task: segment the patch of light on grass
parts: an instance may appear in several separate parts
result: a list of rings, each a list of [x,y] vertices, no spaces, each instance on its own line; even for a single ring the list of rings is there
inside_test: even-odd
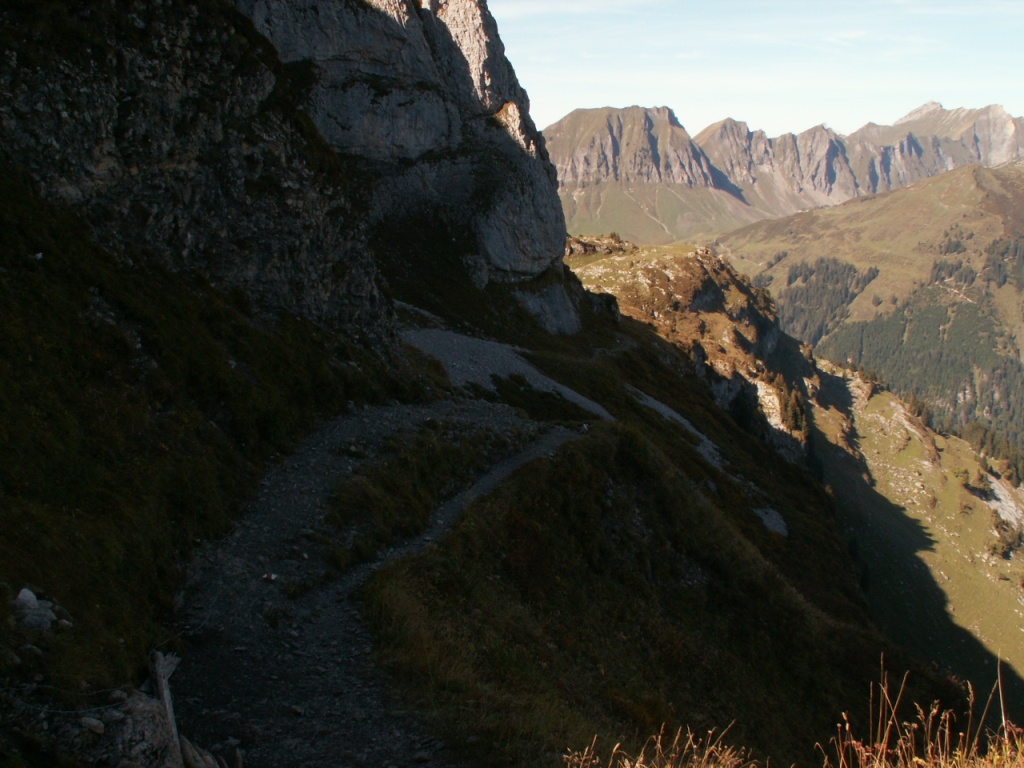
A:
[[[641,403],[655,411],[667,419],[681,425],[689,432],[698,439],[699,443],[697,450],[706,461],[717,469],[724,471],[724,461],[716,444],[700,431],[687,419],[679,414],[668,406],[636,388],[630,387],[631,394]]]

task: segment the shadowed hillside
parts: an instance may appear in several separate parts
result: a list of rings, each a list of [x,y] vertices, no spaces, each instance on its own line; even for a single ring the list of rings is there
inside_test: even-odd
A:
[[[639,247],[606,238],[583,238],[568,261],[589,288],[615,293],[625,314],[649,323],[662,337],[698,356],[719,403],[738,416],[742,405],[765,420],[753,429],[793,460],[812,466],[834,495],[871,613],[892,640],[976,685],[984,694],[995,681],[997,660],[1002,659],[1007,704],[1014,713],[1024,710],[1024,687],[1017,671],[1024,667],[1016,642],[1023,592],[1019,556],[1007,549],[1024,514],[1024,496],[961,440],[936,434],[879,384],[810,357],[809,350],[781,332],[771,299],[707,248]]]
[[[708,318],[690,346],[666,341],[608,297],[588,293],[563,264],[564,229],[551,165],[484,0],[408,3],[385,0],[86,3],[8,2],[0,10],[6,65],[0,69],[0,376],[0,763],[16,766],[86,765],[237,766],[558,764],[566,747],[606,733],[633,747],[659,728],[733,726],[729,738],[775,760],[811,762],[842,716],[865,700],[883,654],[893,675],[911,674],[907,700],[964,705],[963,689],[886,639],[873,623],[835,499],[810,471],[811,426],[793,374],[758,361],[780,343],[768,296],[707,255],[685,298]],[[736,198],[668,120],[670,131],[649,156],[661,175],[707,172],[712,191]]]

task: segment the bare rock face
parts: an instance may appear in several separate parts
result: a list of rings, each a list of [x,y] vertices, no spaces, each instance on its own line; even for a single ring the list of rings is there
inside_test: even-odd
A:
[[[1024,119],[1012,117],[1002,106],[992,105],[979,109],[944,109],[940,103],[929,102],[900,119],[891,127],[869,123],[847,138],[854,167],[866,192],[878,192],[896,189],[954,168],[975,164],[991,167],[1014,161],[1024,156]]]
[[[729,119],[713,125],[701,132],[695,140],[706,152],[712,163],[745,192],[752,203],[759,203],[770,213],[782,212],[789,213],[799,209],[843,202],[859,194],[857,178],[850,167],[843,139],[825,126],[818,126],[798,134],[785,134],[772,140],[762,131],[750,131],[746,123]]]
[[[478,281],[528,279],[561,264],[565,230],[554,170],[484,0],[411,3],[407,0],[237,0],[237,7],[115,2],[109,6],[82,8],[68,29],[80,29],[82,40],[66,45],[45,37],[5,53],[5,66],[0,69],[0,161],[27,171],[45,195],[77,207],[93,226],[100,244],[122,254],[146,254],[168,268],[198,273],[223,288],[241,288],[259,309],[298,314],[364,338],[389,335],[392,309],[382,293],[372,244],[379,229],[400,229],[418,221],[441,225],[470,252],[461,254]],[[0,8],[0,23],[17,30],[21,11]]]
[[[243,289],[259,309],[294,313],[363,337],[387,334],[390,314],[379,288],[378,273],[366,246],[366,202],[352,168],[344,180],[338,162],[330,173],[316,166],[324,151],[286,109],[288,72],[281,72],[270,47],[243,18],[158,3],[116,3],[108,8],[82,8],[76,21],[87,40],[63,46],[48,37],[26,43],[25,58],[11,50],[0,72],[0,160],[28,172],[45,196],[74,206],[90,222],[101,245],[132,258],[144,254],[171,269],[199,273],[221,287]],[[19,28],[13,10],[0,10],[0,22]]]
[[[274,45],[286,66],[309,63],[314,73],[302,105],[334,150],[374,161],[377,176],[371,209],[371,223],[386,226],[424,217],[442,221],[452,229],[471,232],[478,252],[472,270],[481,280],[523,280],[560,264],[566,226],[557,197],[556,177],[541,136],[528,115],[528,99],[504,53],[495,22],[483,0],[420,0],[419,7],[403,0],[286,0],[238,0],[237,6]]]
[[[773,144],[764,131],[751,131],[747,123],[729,118],[711,126],[699,134],[703,147],[711,159],[728,177],[741,186],[750,185],[763,176],[775,172]]]
[[[569,188],[611,181],[624,184],[639,183],[660,183],[695,188],[715,186],[714,172],[706,155],[693,141],[671,110],[665,107],[653,108],[630,107],[625,109],[578,110],[564,120],[546,129],[557,162],[558,176],[562,185]]]
[[[439,72],[424,38],[424,26],[408,2],[381,0],[371,7],[357,2],[302,0],[291,2],[269,2],[265,0],[240,0],[236,5],[274,45],[284,64],[308,63],[314,68],[302,106],[306,109],[327,141],[338,150],[377,160],[405,160],[417,158],[428,152],[449,150],[461,143],[461,117],[446,95]]]
[[[519,291],[514,296],[521,306],[537,318],[543,328],[551,334],[571,335],[579,332],[581,328],[577,306],[574,304],[564,286],[560,284],[552,284],[536,292]]]

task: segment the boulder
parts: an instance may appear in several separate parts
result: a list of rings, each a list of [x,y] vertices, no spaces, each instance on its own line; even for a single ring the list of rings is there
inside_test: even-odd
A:
[[[15,614],[18,625],[26,629],[43,630],[49,630],[54,623],[59,620],[53,609],[53,603],[49,601],[40,601],[30,589],[23,587],[14,601]]]

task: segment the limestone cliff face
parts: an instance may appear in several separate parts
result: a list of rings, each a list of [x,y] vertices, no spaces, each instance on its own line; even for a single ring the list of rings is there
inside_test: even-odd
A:
[[[238,0],[237,6],[274,45],[286,66],[309,62],[314,73],[301,105],[336,152],[372,160],[377,177],[372,206],[372,222],[386,226],[425,217],[442,220],[452,228],[472,231],[478,252],[472,268],[481,281],[526,279],[560,263],[566,226],[557,197],[556,178],[541,136],[528,115],[529,103],[504,53],[495,22],[483,0],[424,0],[417,4],[403,0],[286,0]]]
[[[751,131],[746,123],[729,118],[713,125],[702,131],[699,135],[710,158],[728,177],[738,184],[745,185],[753,184],[757,179],[767,173],[773,173],[775,169],[773,143],[763,131]]]
[[[857,196],[893,190],[951,169],[970,164],[993,166],[1019,159],[1024,151],[1024,120],[1012,117],[998,104],[975,110],[945,110],[939,103],[929,102],[888,127],[870,123],[845,138],[822,125],[797,135],[789,134],[769,140],[762,131],[750,131],[745,123],[729,119],[708,127],[694,139],[718,168],[741,188],[751,205],[761,205],[772,215],[793,213],[800,208],[837,204]]]
[[[752,205],[759,205],[768,213],[774,213],[775,209],[791,211],[845,201],[858,194],[858,183],[849,163],[845,146],[840,137],[825,126],[818,126],[798,134],[788,134],[772,139],[762,131],[750,131],[746,123],[728,119],[703,130],[695,140],[704,149],[713,164],[722,170],[742,191]]]
[[[334,158],[288,107],[288,79],[268,44],[235,12],[175,3],[119,3],[71,8],[59,23],[22,5],[0,9],[0,25],[17,37],[0,68],[0,161],[28,172],[45,196],[70,204],[91,223],[101,244],[131,258],[152,258],[170,269],[197,272],[221,287],[241,287],[260,310],[291,312],[357,335],[387,336],[391,313],[380,291],[378,272],[366,247],[366,185],[353,165]],[[37,36],[20,34],[35,25],[44,27]]]
[[[872,193],[896,189],[947,170],[972,164],[992,167],[1016,160],[1024,156],[1024,119],[1012,117],[998,104],[975,110],[961,109],[947,110],[935,102],[929,102],[889,126],[869,123],[847,138],[853,164],[865,190]]]
[[[476,282],[528,279],[562,263],[565,229],[553,168],[484,0],[453,0],[416,5],[406,0],[245,0],[197,5],[186,0],[129,3],[116,0],[98,7],[68,4],[66,13],[19,4],[0,8],[5,60],[0,70],[0,162],[26,170],[46,195],[75,206],[92,223],[102,244],[123,253],[146,254],[169,268],[200,273],[219,286],[242,288],[261,310],[291,312],[362,335],[388,335],[391,313],[374,256],[375,233],[429,223],[458,241]]]
[[[625,184],[658,183],[695,188],[715,186],[714,173],[709,160],[688,134],[670,109],[632,107],[624,109],[578,110],[564,120],[548,128],[546,133],[555,157],[559,181],[563,187],[584,186],[608,181]]]

